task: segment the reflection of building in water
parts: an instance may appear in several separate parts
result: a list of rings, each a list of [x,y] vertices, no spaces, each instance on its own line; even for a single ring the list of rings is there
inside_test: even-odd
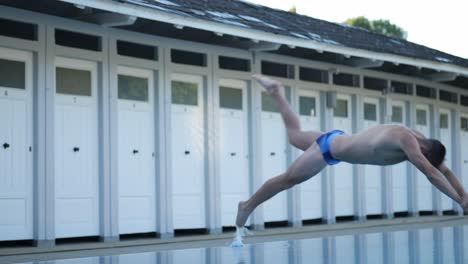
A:
[[[347,263],[351,264],[374,263],[464,263],[464,248],[468,227],[464,226],[427,226],[420,229],[403,229],[410,226],[396,226],[384,228],[384,232],[374,233],[375,229],[362,229],[357,233],[349,233],[349,231],[333,231],[305,234],[305,233],[290,235],[288,240],[277,240],[285,237],[248,237],[249,243],[242,247],[227,247],[224,242],[201,241],[191,245],[186,244],[189,248],[179,245],[155,245],[148,248],[151,252],[141,252],[142,248],[134,247],[123,249],[110,249],[107,254],[118,254],[106,256],[49,261],[46,263],[70,263],[76,261],[83,263],[90,263],[129,264],[133,263],[146,264],[181,264],[185,263],[202,264],[214,263],[275,264],[297,264],[316,263]],[[335,236],[321,237],[316,234],[323,235],[337,234]],[[394,228],[404,228],[398,231]],[[190,248],[193,246],[200,246],[197,248]],[[167,251],[158,251],[163,248]],[[40,264],[44,262],[36,262]]]

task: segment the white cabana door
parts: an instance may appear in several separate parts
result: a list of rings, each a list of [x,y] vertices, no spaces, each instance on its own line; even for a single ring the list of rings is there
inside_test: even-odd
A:
[[[395,165],[391,166],[392,170],[393,192],[393,200],[394,212],[408,212],[408,175],[407,170],[408,162],[406,161]],[[406,118],[406,109],[404,101],[392,101],[392,123],[395,124],[404,125],[407,123]]]
[[[453,169],[452,149],[453,148],[452,139],[452,115],[450,109],[439,109],[439,116],[440,140],[446,148],[446,154],[444,163],[450,168]],[[453,210],[453,200],[447,196],[441,192],[442,200],[442,211],[449,210]]]
[[[461,116],[460,121],[460,136],[461,160],[460,158],[461,165],[461,169],[462,179],[465,190],[467,190],[468,188],[468,146],[468,133],[468,114],[465,114]]]
[[[156,177],[155,173],[154,114],[154,93],[153,71],[119,66],[117,70],[118,116],[118,152],[119,206],[119,234],[154,232],[156,227],[155,206],[155,197]]]
[[[301,214],[303,220],[317,219],[322,217],[321,184],[322,172],[307,181],[302,183],[300,187],[301,193]],[[299,117],[301,124],[301,129],[304,131],[321,131],[319,110],[320,106],[319,94],[320,93],[308,90],[299,90]],[[299,155],[303,153],[303,151],[299,151]]]
[[[264,182],[286,171],[286,148],[287,144],[286,139],[286,130],[282,118],[275,105],[271,96],[263,90],[261,94],[262,99],[261,126],[261,149],[263,182]],[[281,192],[263,204],[264,212],[264,222],[284,221],[287,220],[287,197],[286,192]]]
[[[433,211],[432,202],[432,185],[424,174],[418,170],[417,171],[416,177],[418,208],[419,211]],[[423,134],[426,138],[430,138],[430,130],[431,124],[429,114],[429,107],[426,105],[416,105],[416,129]]]
[[[382,203],[382,167],[373,165],[364,165],[365,185],[366,215],[379,215],[383,214]],[[364,98],[363,113],[364,119],[363,126],[363,130],[380,124],[380,108],[378,99],[370,98]]]
[[[33,239],[33,207],[32,140],[32,53],[0,48],[0,148],[0,241]]]
[[[94,62],[62,58],[56,58],[55,139],[55,214],[56,238],[90,236],[99,235],[99,219],[98,206],[99,202],[98,189],[98,145],[97,112],[97,66]]]
[[[172,116],[171,125],[172,151],[172,182],[173,204],[173,225],[174,229],[187,229],[202,228],[206,227],[205,214],[205,156],[204,137],[205,133],[204,129],[203,100],[203,80],[201,76],[184,74],[171,74],[171,88],[172,104],[171,108]]]
[[[353,168],[351,164],[343,162],[333,166],[335,178],[335,212],[336,216],[351,216],[354,214],[353,197]],[[334,110],[333,129],[343,130],[346,134],[352,134],[351,96],[339,94],[337,98],[336,106]]]
[[[220,121],[219,125],[220,137],[220,167],[219,171],[221,194],[221,217],[223,226],[234,226],[236,217],[238,202],[246,200],[249,196],[249,181],[248,134],[247,97],[247,85],[245,81],[224,79],[219,81],[219,104],[220,108],[219,113]]]

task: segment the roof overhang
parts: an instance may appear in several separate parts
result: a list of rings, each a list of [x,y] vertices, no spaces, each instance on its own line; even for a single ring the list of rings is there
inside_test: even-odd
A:
[[[352,48],[343,46],[328,44],[308,39],[301,39],[282,35],[278,35],[262,31],[219,23],[204,20],[192,17],[179,15],[129,4],[122,2],[106,0],[58,0],[64,2],[81,6],[85,6],[134,17],[144,18],[150,20],[171,23],[175,25],[190,27],[214,32],[217,34],[226,34],[266,42],[321,51],[325,51],[348,56],[366,58],[373,61],[385,61],[397,64],[406,64],[421,68],[426,68],[438,71],[448,72],[468,77],[468,69],[463,67],[447,63],[424,60],[391,54]]]

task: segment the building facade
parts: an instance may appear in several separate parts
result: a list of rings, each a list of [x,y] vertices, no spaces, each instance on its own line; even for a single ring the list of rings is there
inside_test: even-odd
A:
[[[440,139],[447,147],[447,164],[468,188],[468,85],[450,85],[454,73],[432,73],[432,79],[380,71],[361,64],[348,65],[275,53],[274,45],[244,49],[135,32],[110,25],[104,26],[7,4],[0,6],[0,75],[0,182],[0,241],[32,240],[41,245],[51,245],[60,238],[97,237],[107,241],[118,240],[121,236],[144,233],[168,237],[188,231],[218,233],[234,225],[238,201],[248,198],[266,180],[283,172],[300,153],[288,143],[281,117],[270,98],[250,77],[255,73],[263,73],[285,83],[285,94],[300,118],[304,129],[341,129],[351,134],[376,124],[396,123],[416,128],[428,137]],[[344,220],[360,220],[431,214],[462,214],[460,207],[431,185],[424,175],[406,162],[394,166],[382,167],[342,164],[328,168],[307,182],[276,196],[255,211],[247,224],[255,228],[283,225],[297,226],[319,222],[329,224]],[[468,68],[456,66],[456,78],[467,78]],[[442,62],[426,62],[444,72],[452,66]],[[70,8],[83,9],[76,3],[57,2]],[[406,58],[415,62],[412,67],[423,69],[418,59]]]

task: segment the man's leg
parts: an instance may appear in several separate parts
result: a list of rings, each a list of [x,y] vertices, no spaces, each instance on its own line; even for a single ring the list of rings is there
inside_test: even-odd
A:
[[[248,217],[255,208],[281,191],[291,188],[295,185],[305,181],[317,174],[327,165],[323,159],[318,144],[313,144],[310,148],[305,151],[288,169],[285,173],[270,179],[263,184],[251,198],[244,202],[240,202],[238,206],[238,212],[236,220],[236,225],[240,227],[244,226]]]
[[[301,131],[300,122],[298,117],[282,94],[281,95],[281,90],[284,90],[284,88],[280,82],[276,81],[264,76],[260,75],[252,75],[253,79],[257,80],[267,91],[273,98],[280,112],[287,130],[288,139],[291,144],[300,149],[304,151],[309,148],[322,133],[323,132],[317,131]]]

